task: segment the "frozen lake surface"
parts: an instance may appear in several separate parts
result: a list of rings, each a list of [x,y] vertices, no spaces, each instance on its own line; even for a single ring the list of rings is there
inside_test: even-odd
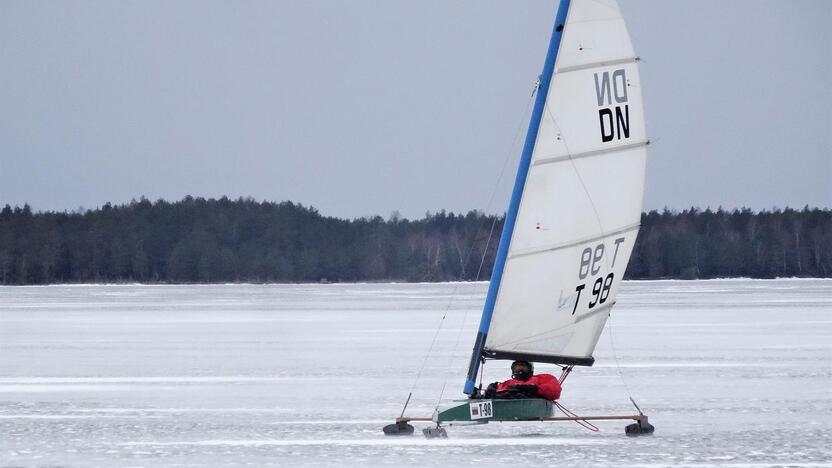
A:
[[[656,435],[630,439],[623,435],[624,422],[600,422],[601,432],[592,433],[571,422],[499,424],[449,428],[449,440],[425,440],[422,436],[387,438],[380,431],[398,415],[411,388],[414,392],[407,414],[428,417],[439,400],[459,398],[485,292],[486,283],[422,284],[0,287],[0,466],[393,466],[751,466],[832,466],[832,280],[718,280],[714,281],[625,282],[595,355],[595,367],[577,368],[565,383],[562,404],[580,414],[634,414],[627,396],[632,395],[656,426]],[[508,378],[507,362],[490,362],[485,369],[485,382]],[[538,370],[556,372],[552,366],[539,365]]]

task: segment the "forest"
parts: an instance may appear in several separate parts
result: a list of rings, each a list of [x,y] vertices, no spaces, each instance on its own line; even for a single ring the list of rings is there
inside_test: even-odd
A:
[[[313,208],[290,202],[259,202],[252,199],[208,199],[188,197],[176,202],[140,200],[126,204],[72,212],[33,212],[28,205],[0,209],[0,285],[139,282],[149,283],[429,281],[488,280],[502,228],[502,217],[473,211],[461,215],[443,211],[410,221],[394,213],[387,220],[379,216],[348,220],[325,216]],[[754,212],[750,209],[716,210],[651,211],[642,215],[640,232],[625,279],[685,279],[739,277],[762,278],[787,277],[832,277],[832,209],[802,208]]]

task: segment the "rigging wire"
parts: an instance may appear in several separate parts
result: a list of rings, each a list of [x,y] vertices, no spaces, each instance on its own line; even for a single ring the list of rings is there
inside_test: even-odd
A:
[[[492,223],[486,243],[474,281],[479,281],[487,251],[491,240],[493,237],[494,230],[496,225],[497,217],[495,216]],[[458,347],[461,334],[466,324],[468,315],[466,310],[463,320],[459,330],[453,352],[456,354]],[[479,368],[479,388],[482,388],[482,384],[484,372],[485,359],[482,359]],[[445,384],[443,381],[443,389],[440,395],[437,405],[437,407],[444,393],[444,388]]]
[[[496,222],[496,215],[493,220],[491,230],[487,239],[475,280],[477,281],[481,272],[482,267]],[[455,344],[453,349],[452,356],[455,355],[459,345],[462,332],[467,322],[469,309],[465,309],[462,322],[460,325]],[[473,252],[476,241],[479,237],[479,233],[483,227],[484,219],[480,222],[472,243],[464,259],[463,267],[468,263]],[[446,373],[436,406],[438,407],[444,394],[445,389],[448,381],[448,377]],[[445,311],[446,316],[451,304],[455,298],[459,283],[457,283],[454,288],[451,299],[448,304]],[[451,368],[454,368],[454,359],[452,358]],[[462,271],[461,275],[465,273]],[[443,321],[445,317],[443,314]]]
[[[492,223],[483,253],[481,257],[480,263],[475,277],[475,281],[479,281],[487,251],[490,245],[490,242],[493,236],[493,235],[497,220],[497,217],[495,216]]]
[[[559,383],[563,386],[563,383],[566,379],[571,373],[573,369],[574,365],[569,365],[567,366],[563,366],[561,375],[558,379]]]
[[[451,368],[454,368],[456,360],[455,358],[459,345],[462,333],[467,323],[469,310],[466,308],[464,313],[462,322],[460,325],[452,353],[452,361]],[[486,243],[474,281],[478,281],[481,273],[484,262],[493,234],[496,223],[497,217],[495,216],[492,223]],[[436,405],[438,407],[444,394],[448,379],[446,374]],[[473,242],[465,263],[466,264],[473,252],[473,247],[474,243]],[[482,226],[482,220],[477,230],[476,239]],[[480,381],[482,379],[482,365],[481,367]]]
[[[450,304],[452,303],[454,295],[458,286],[456,284],[455,286],[450,299],[448,305],[444,311],[436,330],[434,333],[431,343],[428,350],[418,371],[410,390],[411,395],[415,389],[419,381],[436,342],[436,340],[444,324]]]
[[[527,119],[529,113],[535,96],[540,84],[540,80],[538,76],[531,92],[524,111],[519,122],[511,145],[505,157],[499,174],[493,186],[485,211],[488,212],[492,206],[509,162],[516,149],[519,140],[522,133],[523,124]],[[474,281],[479,281],[482,271],[490,243],[494,233],[497,221],[497,216],[494,216],[482,254]],[[457,354],[462,333],[468,320],[469,312],[467,308],[464,313],[462,322],[459,328],[452,354],[451,368],[454,368],[457,358]],[[483,226],[484,218],[480,223],[476,232],[475,239],[470,248],[465,263],[466,264],[473,252],[475,243]],[[437,402],[437,407],[441,403],[448,380],[448,375],[446,374]],[[480,381],[482,380],[482,366],[481,366]]]
[[[643,414],[633,398],[632,394],[624,376],[618,359],[613,339],[612,320],[611,314],[610,314],[607,321],[607,325],[610,342],[614,360],[616,365],[616,369],[619,376],[624,386],[630,401],[636,408],[640,414]]]

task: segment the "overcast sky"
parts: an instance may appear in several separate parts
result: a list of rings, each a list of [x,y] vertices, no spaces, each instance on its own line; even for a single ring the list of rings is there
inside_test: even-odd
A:
[[[0,2],[0,204],[30,204],[35,210],[64,210],[126,202],[141,196],[174,200],[186,196],[251,196],[259,200],[290,200],[313,206],[329,216],[354,217],[399,212],[406,217],[420,217],[427,211],[505,210],[519,152],[518,135],[527,128],[529,95],[543,62],[557,1],[322,1],[4,1]],[[620,0],[636,50],[643,60],[641,70],[650,148],[644,209],[698,207],[832,207],[832,75],[830,68],[832,1],[682,1]]]

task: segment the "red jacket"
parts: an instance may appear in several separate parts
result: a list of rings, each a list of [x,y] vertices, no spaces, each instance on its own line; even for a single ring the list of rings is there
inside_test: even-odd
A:
[[[537,385],[537,393],[540,398],[544,398],[548,400],[557,400],[561,394],[561,385],[553,375],[544,373],[534,375],[526,381],[511,379],[497,385],[497,391],[501,391],[515,385],[532,384]]]

